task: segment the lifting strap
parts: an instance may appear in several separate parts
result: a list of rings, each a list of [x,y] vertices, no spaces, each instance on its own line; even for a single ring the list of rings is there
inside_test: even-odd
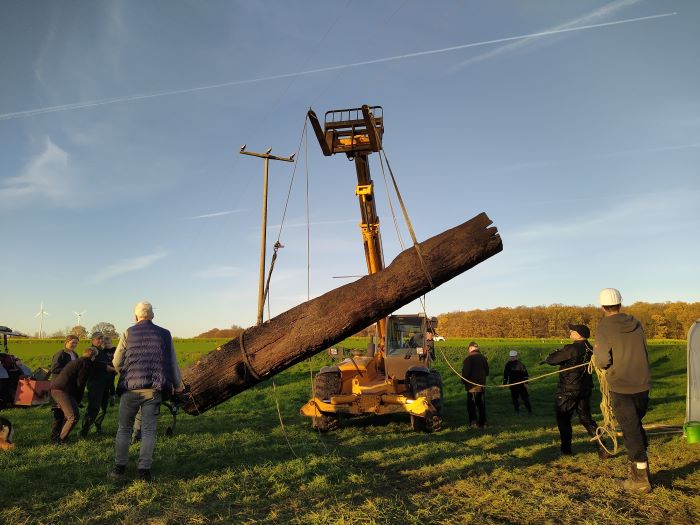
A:
[[[421,267],[426,277],[431,289],[436,288],[426,265],[418,242],[414,231],[405,205],[401,195],[385,150],[382,145],[380,152],[380,157],[382,153],[387,165],[393,185],[407,225],[415,249],[418,256]]]

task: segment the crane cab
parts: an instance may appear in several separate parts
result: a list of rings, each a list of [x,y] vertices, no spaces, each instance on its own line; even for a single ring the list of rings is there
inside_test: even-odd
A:
[[[408,371],[419,369],[428,370],[434,358],[432,340],[432,334],[437,325],[437,317],[428,318],[423,314],[413,315],[391,315],[387,321],[387,332],[385,350],[385,368],[387,377],[393,378],[400,381],[405,380]]]

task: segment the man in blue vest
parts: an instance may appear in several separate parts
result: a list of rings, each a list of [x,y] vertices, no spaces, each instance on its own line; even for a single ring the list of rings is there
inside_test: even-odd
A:
[[[113,364],[119,375],[117,391],[121,396],[119,408],[119,424],[115,445],[115,465],[110,474],[111,479],[119,479],[124,476],[128,462],[132,431],[136,415],[141,409],[141,435],[140,454],[137,466],[139,479],[151,481],[151,466],[156,437],[157,421],[160,405],[164,398],[175,392],[180,392],[184,389],[170,332],[154,324],[152,320],[154,316],[152,305],[148,302],[138,302],[134,309],[135,324],[124,332],[121,337],[114,355]]]

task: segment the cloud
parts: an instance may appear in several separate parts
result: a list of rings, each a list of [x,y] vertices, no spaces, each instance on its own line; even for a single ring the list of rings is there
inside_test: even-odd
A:
[[[95,284],[123,274],[141,270],[150,266],[159,260],[169,255],[168,252],[162,250],[153,254],[126,259],[119,261],[114,264],[108,266],[92,277],[89,282]]]
[[[511,42],[461,62],[452,68],[453,72],[474,63],[486,60],[531,46],[537,42],[542,42],[540,37],[545,36],[549,36],[583,28],[577,26],[595,21],[606,17],[625,7],[638,3],[641,0],[618,0],[604,6],[578,18],[572,19],[556,26],[547,29],[541,32],[526,35],[517,40]]]
[[[70,158],[67,152],[52,142],[50,138],[46,137],[43,151],[30,160],[18,176],[9,178],[0,187],[0,200],[4,203],[18,204],[27,200],[38,199],[47,199],[55,204],[69,206],[73,205],[74,181],[74,175],[70,166]]]
[[[240,268],[234,266],[220,265],[212,265],[195,272],[194,276],[201,279],[205,279],[229,277],[233,277],[241,275],[242,272]]]
[[[626,201],[616,202],[605,209],[594,210],[588,214],[575,217],[568,221],[558,217],[550,223],[533,224],[529,227],[511,234],[515,240],[530,242],[545,239],[550,241],[563,238],[576,239],[580,241],[584,238],[594,236],[599,237],[602,233],[606,233],[606,237],[610,235],[621,236],[631,234],[647,236],[668,233],[668,225],[679,221],[679,217],[688,210],[695,210],[700,194],[696,189],[679,189],[670,190],[633,196]]]
[[[677,15],[674,12],[577,27],[567,27],[535,33],[469,43],[443,48],[410,53],[301,71],[273,75],[186,88],[166,90],[148,93],[142,93],[39,108],[5,113],[0,114],[0,121],[23,118],[57,112],[88,108],[160,97],[178,95],[249,84],[335,71],[439,54],[476,47],[487,46],[502,42],[517,41],[556,34],[643,21]],[[582,20],[594,15],[597,11],[577,20]],[[624,0],[620,3],[635,2],[639,0]],[[574,20],[557,27],[575,23]],[[605,11],[605,7],[598,11]],[[604,13],[609,14],[609,10]],[[460,65],[465,65],[468,61]]]
[[[243,211],[245,211],[241,209],[236,209],[238,210],[230,210],[206,214],[190,217],[192,219],[196,219],[209,218],[223,216],[236,213],[239,213]]]

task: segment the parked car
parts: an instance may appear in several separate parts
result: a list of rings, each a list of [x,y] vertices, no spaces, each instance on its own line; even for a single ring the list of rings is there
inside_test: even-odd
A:
[[[444,341],[446,340],[444,336],[438,335],[434,335],[433,340],[436,341]]]

